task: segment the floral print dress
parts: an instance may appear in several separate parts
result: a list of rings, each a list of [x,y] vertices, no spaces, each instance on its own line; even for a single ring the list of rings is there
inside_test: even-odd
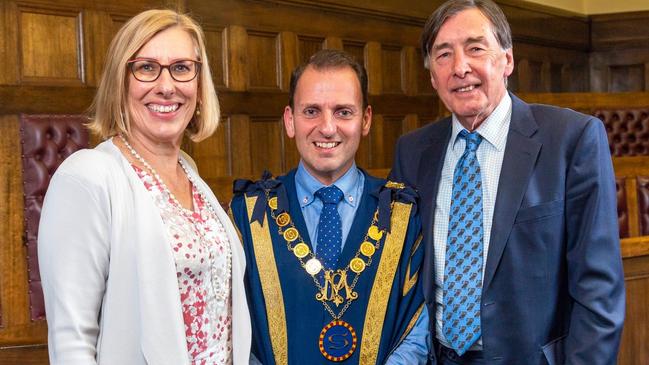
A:
[[[151,196],[160,213],[167,231],[176,266],[189,360],[192,365],[201,365],[232,364],[231,264],[231,252],[230,243],[224,228],[220,221],[212,212],[196,187],[192,183],[193,212],[180,206],[163,185],[147,171],[133,165],[133,167]]]

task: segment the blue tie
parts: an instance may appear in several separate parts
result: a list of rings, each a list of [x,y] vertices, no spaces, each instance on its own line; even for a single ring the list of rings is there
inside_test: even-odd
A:
[[[343,192],[334,185],[322,188],[315,192],[315,196],[319,198],[323,203],[323,208],[320,215],[317,234],[317,256],[322,262],[325,269],[330,269],[334,268],[341,250],[342,240],[342,228],[341,219],[337,209],[337,205],[343,199]]]
[[[479,163],[476,156],[476,151],[483,138],[478,133],[462,130],[458,136],[466,140],[466,147],[454,170],[452,196],[449,217],[449,224],[445,266],[443,295],[444,295],[443,333],[450,346],[461,356],[481,337],[480,316],[480,307],[482,284],[483,241],[482,181]]]

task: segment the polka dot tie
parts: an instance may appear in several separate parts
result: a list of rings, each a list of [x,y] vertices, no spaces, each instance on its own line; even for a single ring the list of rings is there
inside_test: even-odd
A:
[[[341,250],[342,240],[342,228],[341,219],[337,209],[337,205],[343,199],[343,192],[334,185],[322,188],[315,192],[315,196],[323,202],[323,207],[319,221],[317,235],[317,255],[326,269],[330,269],[334,268]]]
[[[474,344],[481,335],[480,318],[480,307],[482,283],[483,248],[483,234],[482,183],[480,168],[476,155],[477,149],[483,138],[475,132],[469,133],[463,129],[458,136],[466,140],[465,151],[458,161],[454,171],[452,197],[449,218],[449,224],[445,266],[443,295],[444,295],[443,333],[450,346],[461,356]]]

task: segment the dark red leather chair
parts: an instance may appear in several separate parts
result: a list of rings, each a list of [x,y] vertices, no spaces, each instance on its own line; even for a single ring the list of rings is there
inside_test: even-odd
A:
[[[38,227],[43,199],[51,177],[63,160],[76,151],[88,147],[89,139],[88,132],[84,124],[88,120],[82,115],[21,115],[20,119],[21,129],[22,158],[23,166],[25,242],[27,249],[30,307],[32,320],[45,319],[45,313],[37,255],[37,243]]]

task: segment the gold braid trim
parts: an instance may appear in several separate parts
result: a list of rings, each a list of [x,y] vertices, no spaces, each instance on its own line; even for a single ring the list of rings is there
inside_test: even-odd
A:
[[[409,322],[407,326],[398,343],[401,344],[405,338],[410,332],[416,323],[420,315],[425,308],[425,303],[422,303]]]
[[[362,335],[359,364],[375,364],[377,359],[388,302],[398,264],[401,256],[406,235],[412,206],[404,203],[395,202],[392,209],[391,220],[391,232],[386,236],[383,250],[368,302]]]
[[[283,297],[279,276],[274,255],[273,247],[269,229],[269,222],[265,214],[263,227],[256,221],[250,224],[251,233],[253,242],[255,257],[261,281],[262,289],[265,302],[269,333],[276,365],[286,365],[288,361],[287,351],[288,347],[287,340],[287,327]],[[246,204],[248,215],[250,221],[257,197],[246,197]]]
[[[237,224],[233,224],[234,227],[239,239],[241,245],[243,246],[243,238],[241,233],[239,229]],[[228,209],[227,213],[232,223],[236,222],[234,218],[232,209],[230,204],[230,207],[229,205]]]
[[[406,276],[403,287],[403,291],[402,296],[405,297],[409,292],[416,284],[418,279],[419,269],[411,276],[410,274],[410,270],[412,258],[422,241],[423,235],[420,234],[418,238],[413,246],[411,251],[409,260],[407,264]]]

